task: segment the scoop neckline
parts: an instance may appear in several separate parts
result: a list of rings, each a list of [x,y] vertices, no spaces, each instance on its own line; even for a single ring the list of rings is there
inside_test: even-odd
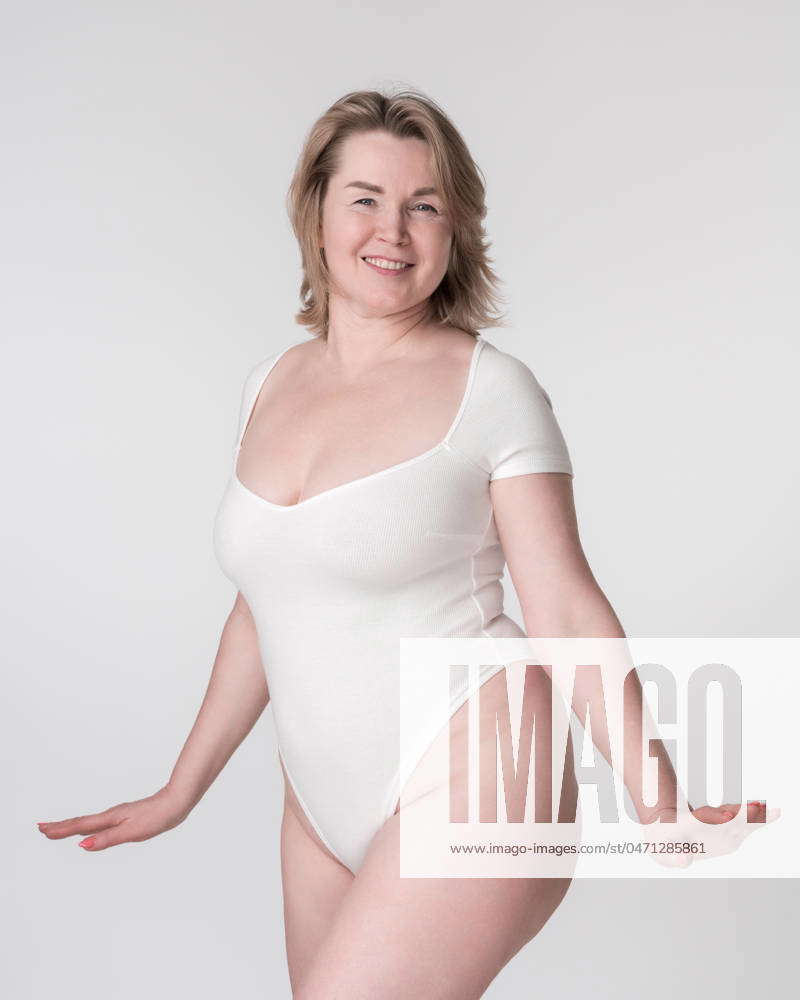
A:
[[[237,441],[233,458],[232,480],[241,491],[268,509],[283,512],[299,510],[331,496],[416,464],[431,457],[447,447],[450,439],[460,423],[467,406],[474,382],[478,361],[483,348],[488,343],[478,333],[471,358],[464,390],[456,413],[444,437],[435,445],[423,452],[406,460],[338,485],[329,488],[294,504],[284,505],[275,503],[257,494],[242,482],[237,471],[239,454],[256,404],[267,379],[276,364],[295,344],[290,345],[278,353],[267,367],[258,383]]]

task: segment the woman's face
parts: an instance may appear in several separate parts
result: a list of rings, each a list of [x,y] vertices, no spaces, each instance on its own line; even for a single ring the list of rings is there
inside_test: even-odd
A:
[[[430,152],[427,143],[417,138],[400,138],[381,131],[350,135],[342,145],[339,172],[330,178],[322,209],[321,241],[331,278],[331,296],[343,296],[349,307],[362,317],[383,317],[408,311],[426,302],[446,275],[453,230],[441,196],[433,190],[435,184],[430,166]],[[401,261],[412,265],[398,270],[383,270],[363,260],[367,257]]]

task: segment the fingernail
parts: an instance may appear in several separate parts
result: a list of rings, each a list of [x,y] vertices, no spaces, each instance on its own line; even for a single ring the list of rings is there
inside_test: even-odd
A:
[[[94,845],[95,841],[95,837],[92,836],[85,839],[79,843],[79,846],[85,848],[90,848]]]
[[[47,822],[45,821],[41,821],[43,822],[38,822],[37,825],[40,828],[45,825],[47,825]]]

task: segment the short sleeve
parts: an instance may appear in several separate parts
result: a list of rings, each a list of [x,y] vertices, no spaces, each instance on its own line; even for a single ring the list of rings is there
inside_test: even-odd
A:
[[[241,389],[239,403],[239,412],[234,449],[237,449],[242,437],[260,389],[266,376],[282,352],[277,352],[261,360],[249,370],[245,378]]]
[[[551,398],[525,363],[512,357],[513,365],[509,365],[502,402],[503,419],[495,428],[489,451],[490,481],[538,472],[563,472],[573,476],[574,472],[565,439],[555,415]]]

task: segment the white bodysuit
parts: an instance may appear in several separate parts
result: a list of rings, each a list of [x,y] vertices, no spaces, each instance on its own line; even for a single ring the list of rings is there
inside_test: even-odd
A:
[[[399,759],[398,637],[522,637],[525,632],[503,612],[502,578],[505,562],[495,526],[489,489],[491,480],[540,472],[574,473],[549,397],[526,364],[478,335],[461,404],[443,441],[420,455],[285,507],[267,501],[246,488],[236,475],[238,452],[258,394],[275,363],[289,348],[265,358],[251,370],[244,384],[231,476],[214,524],[214,547],[221,569],[242,593],[254,617],[272,705],[280,757],[297,798],[321,840],[346,867],[357,873],[372,838],[394,811],[404,784],[431,741],[430,734],[447,725],[447,719],[434,720],[420,703],[418,753]],[[470,691],[452,691],[450,714],[456,711]],[[488,668],[481,684],[500,668]]]

